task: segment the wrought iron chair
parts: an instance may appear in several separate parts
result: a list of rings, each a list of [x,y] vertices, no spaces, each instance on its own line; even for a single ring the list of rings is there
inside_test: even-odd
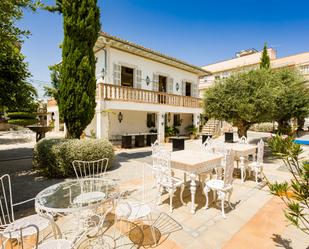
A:
[[[213,150],[213,142],[212,138],[208,137],[207,138],[204,143],[203,143],[201,147],[202,151],[209,152],[207,153],[211,153],[215,152]]]
[[[232,208],[230,201],[231,196],[233,189],[233,181],[234,161],[233,154],[231,150],[227,150],[229,151],[225,154],[224,180],[216,179],[212,179],[205,182],[205,186],[203,190],[206,197],[206,203],[204,209],[208,209],[209,199],[208,195],[211,190],[212,190],[214,195],[214,200],[217,192],[218,196],[218,197],[221,201],[221,207],[222,215],[225,219],[226,218],[224,208],[224,206],[226,198],[228,198],[228,203],[231,208]]]
[[[21,205],[34,200],[34,198],[24,201],[17,203],[13,203],[12,189],[10,175],[6,174],[0,177],[0,207],[1,211],[0,224],[0,231],[4,233],[24,227],[29,224],[35,224],[39,230],[42,231],[48,227],[53,221],[53,219],[48,217],[49,216],[43,217],[40,215],[36,214],[24,217],[25,218],[15,219],[14,212],[14,207]],[[33,229],[26,229],[22,231],[24,236],[29,236],[37,232]],[[18,236],[20,233],[12,233],[11,236],[14,237],[14,235]]]
[[[75,160],[72,162],[74,170],[75,173],[78,180],[80,180],[81,190],[82,193],[73,200],[74,205],[75,204],[81,204],[85,202],[86,201],[94,199],[98,200],[103,199],[106,197],[105,193],[104,193],[100,191],[96,191],[95,186],[88,186],[91,185],[91,181],[87,181],[88,185],[86,186],[84,185],[86,181],[83,181],[86,179],[106,177],[105,176],[109,160],[107,159],[109,158],[104,158],[99,160],[93,161],[83,161]],[[86,187],[89,188],[94,188],[92,189],[94,190],[86,192],[82,190]]]
[[[59,249],[57,248],[66,249],[71,249],[74,247],[70,241],[63,239],[53,239],[39,245],[39,229],[35,224],[30,224],[23,227],[16,228],[13,230],[7,231],[0,233],[1,249],[39,249]]]
[[[238,143],[241,144],[248,144],[248,142],[247,137],[243,136],[239,139]]]
[[[259,176],[262,180],[263,165],[264,149],[264,143],[262,139],[258,142],[257,149],[257,154],[256,161],[249,163],[249,167],[254,170],[255,176],[255,180],[257,184],[258,182],[258,178]]]
[[[165,150],[160,150],[158,158],[158,162],[161,168],[159,178],[159,199],[158,204],[162,204],[162,194],[165,189],[169,194],[170,200],[170,212],[174,211],[173,210],[173,205],[172,205],[174,193],[175,193],[177,188],[179,187],[181,188],[180,195],[180,199],[182,204],[185,205],[184,201],[183,200],[183,193],[185,186],[184,181],[180,179],[173,176],[173,172],[172,172],[170,160],[171,160],[171,155],[169,151]]]
[[[93,161],[85,161],[75,160],[72,162],[75,174],[76,174],[77,179],[92,178],[97,178],[104,177],[106,173],[107,167],[109,162],[109,158],[104,158],[99,160]]]

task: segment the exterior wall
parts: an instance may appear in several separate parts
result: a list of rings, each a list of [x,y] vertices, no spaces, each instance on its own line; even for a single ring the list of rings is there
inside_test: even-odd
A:
[[[136,70],[141,70],[141,89],[149,90],[153,90],[154,75],[161,75],[167,77],[167,84],[169,84],[169,79],[172,79],[173,86],[171,87],[172,91],[168,91],[168,93],[179,95],[183,95],[182,82],[189,82],[195,85],[195,90],[191,88],[192,96],[198,97],[198,90],[199,79],[198,75],[161,63],[139,56],[125,52],[119,50],[114,48],[106,48],[107,53],[103,50],[99,50],[96,54],[97,60],[96,73],[98,82],[101,82],[111,84],[115,84],[113,68],[114,68],[114,64],[129,67],[134,69],[134,74],[136,74]],[[106,72],[103,82],[100,76],[103,67]],[[146,81],[147,75],[150,80],[149,85],[147,85]],[[136,81],[136,75],[134,75],[134,81]],[[178,82],[178,91],[176,88]],[[105,60],[107,61],[105,66]]]

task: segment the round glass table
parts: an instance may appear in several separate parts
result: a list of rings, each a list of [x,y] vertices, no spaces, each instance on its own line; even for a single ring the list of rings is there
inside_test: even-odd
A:
[[[81,211],[86,209],[93,208],[100,205],[105,202],[111,200],[119,192],[118,184],[114,181],[110,179],[102,178],[85,178],[87,179],[70,180],[59,183],[51,186],[39,192],[35,199],[35,208],[38,213],[63,214],[68,214]]]

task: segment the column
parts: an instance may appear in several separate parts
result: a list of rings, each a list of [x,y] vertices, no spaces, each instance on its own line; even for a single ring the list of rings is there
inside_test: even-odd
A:
[[[200,115],[196,113],[194,113],[193,116],[193,125],[197,127],[198,127],[200,123],[199,120]]]
[[[97,104],[96,111],[96,138],[103,138],[108,139],[109,137],[109,120],[108,113],[106,112],[104,112],[104,107],[103,109],[102,103],[98,102]]]
[[[160,112],[158,113],[157,114],[157,126],[156,124],[157,128],[158,138],[159,143],[164,143],[165,133],[165,114],[164,112]]]

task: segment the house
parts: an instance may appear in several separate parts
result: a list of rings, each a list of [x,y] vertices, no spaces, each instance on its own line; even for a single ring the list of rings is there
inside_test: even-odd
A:
[[[204,90],[213,84],[216,79],[223,78],[227,77],[232,74],[244,70],[250,70],[254,69],[259,68],[260,60],[262,55],[262,51],[258,51],[254,49],[249,49],[238,52],[234,58],[211,64],[202,67],[202,68],[212,73],[206,76],[201,79],[199,87],[199,95],[202,96]],[[270,58],[271,68],[279,68],[292,67],[299,69],[305,78],[309,79],[309,52],[306,52],[280,58],[277,58],[276,50],[272,48],[268,48],[267,51]]]
[[[198,95],[198,88],[200,77],[203,77],[209,73],[201,68],[136,44],[105,33],[101,32],[94,48],[95,55],[97,59],[96,69],[97,87],[96,100],[97,104],[95,117],[85,131],[86,135],[94,135],[98,138],[106,138],[110,140],[120,139],[122,134],[133,133],[146,133],[152,130],[157,131],[159,140],[163,142],[164,138],[165,126],[176,126],[181,134],[186,133],[185,128],[190,125],[198,126],[200,122],[201,104]],[[49,100],[48,111],[53,113],[53,120],[55,120],[55,130],[59,130],[59,113],[55,102]]]

